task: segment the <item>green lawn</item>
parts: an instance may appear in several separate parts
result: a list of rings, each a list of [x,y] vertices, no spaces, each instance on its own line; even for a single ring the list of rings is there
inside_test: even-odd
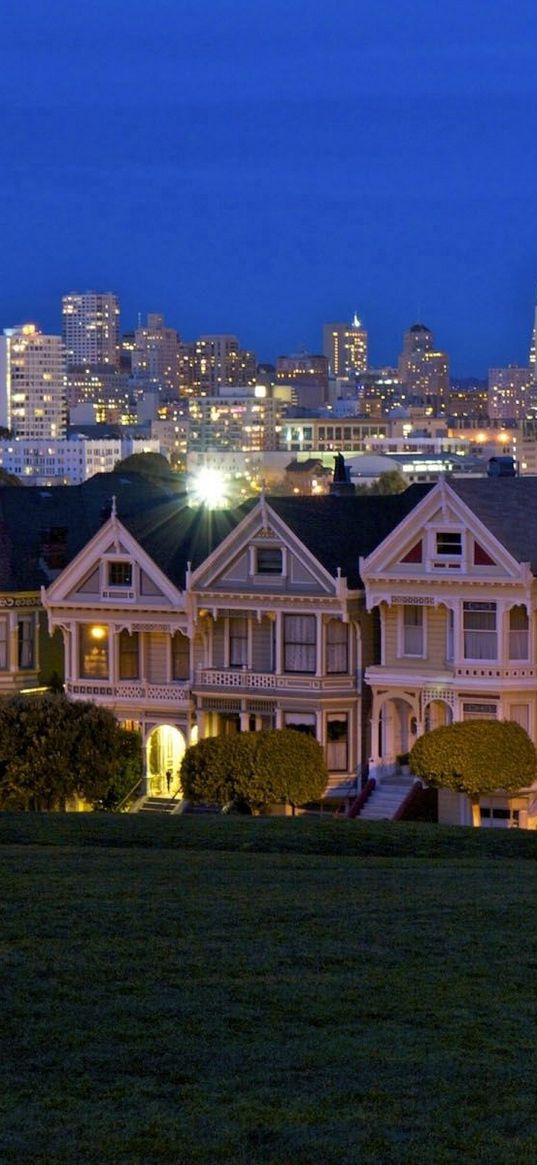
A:
[[[537,960],[537,836],[515,832],[443,830],[439,827],[307,820],[162,819],[4,815],[0,817],[2,872],[2,1058],[0,1165],[27,1165],[152,1165],[218,1165],[445,1165],[531,1165],[537,1154],[536,1068]]]

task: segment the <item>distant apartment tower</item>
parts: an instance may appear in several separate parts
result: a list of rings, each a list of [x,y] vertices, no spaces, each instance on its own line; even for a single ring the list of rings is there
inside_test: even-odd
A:
[[[330,373],[336,377],[346,377],[351,378],[366,371],[368,364],[368,335],[360,320],[355,314],[352,323],[333,323],[325,324],[323,328],[323,353],[328,362]]]
[[[449,360],[447,353],[435,349],[433,335],[430,329],[421,323],[417,323],[404,332],[403,349],[398,362],[399,379],[407,391],[409,397],[421,402],[435,413],[447,411],[450,391]]]
[[[488,394],[488,414],[490,419],[513,420],[523,420],[529,415],[531,403],[530,395],[531,373],[529,368],[516,365],[510,365],[505,368],[494,368],[489,371]]]
[[[536,304],[534,314],[534,319],[531,338],[529,356],[529,365],[532,384],[537,384],[537,302]]]
[[[14,436],[26,439],[64,438],[66,430],[66,399],[65,352],[61,336],[44,335],[33,323],[5,329],[0,341],[0,426],[10,429]]]
[[[134,334],[134,345],[131,353],[132,371],[134,377],[162,390],[167,399],[172,399],[178,396],[180,387],[179,364],[180,341],[177,331],[165,326],[164,315],[152,313],[147,316],[146,325],[137,327]]]
[[[84,293],[70,293],[62,297],[63,336],[68,365],[118,365],[120,358],[120,341],[119,326],[120,308],[118,296],[111,292],[101,292],[89,291]]]
[[[277,435],[282,418],[282,403],[275,397],[265,395],[261,386],[256,390],[245,387],[239,390],[225,389],[217,396],[192,398],[189,402],[189,426],[188,451],[205,452],[209,451],[234,452],[272,451],[277,449]]]
[[[217,395],[221,388],[226,386],[247,387],[256,385],[257,359],[255,353],[241,348],[239,341],[235,336],[228,334],[209,334],[200,336],[194,343],[179,344],[179,376],[182,395]]]

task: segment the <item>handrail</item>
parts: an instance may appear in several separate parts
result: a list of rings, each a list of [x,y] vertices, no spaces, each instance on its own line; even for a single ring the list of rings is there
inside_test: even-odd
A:
[[[370,776],[360,793],[352,803],[347,810],[346,817],[350,819],[357,817],[360,813],[363,807],[376,786],[376,779]]]
[[[142,783],[143,778],[140,777],[128,792],[117,805],[114,810],[114,812],[120,811],[123,805],[129,801],[135,791]]]
[[[404,799],[398,807],[392,818],[395,821],[401,820],[404,814],[408,808],[413,802],[423,787],[420,780],[416,778],[413,784],[407,793]]]

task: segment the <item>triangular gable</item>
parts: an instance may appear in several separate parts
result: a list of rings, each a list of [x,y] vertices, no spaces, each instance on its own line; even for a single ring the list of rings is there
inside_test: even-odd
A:
[[[303,588],[311,593],[319,592],[333,594],[335,589],[335,580],[265,500],[261,500],[220,544],[216,549],[191,575],[190,586],[192,590],[252,589],[254,578],[256,591],[265,590],[270,593],[282,588],[282,578],[290,588],[296,587],[297,593]],[[255,563],[264,550],[271,551],[282,550],[284,575],[273,572],[257,573]],[[266,556],[263,564],[268,567],[269,563]]]
[[[79,599],[89,599],[96,593],[93,589],[103,556],[116,555],[123,556],[139,566],[141,583],[141,602],[144,594],[160,597],[172,607],[183,605],[182,592],[172,584],[129,531],[123,526],[117,517],[113,514],[44,592],[46,606],[65,603],[74,604]],[[107,601],[100,597],[98,601],[102,604]]]
[[[441,480],[417,505],[368,557],[360,560],[360,573],[365,582],[373,578],[419,577],[426,576],[430,580],[443,575],[455,576],[458,565],[465,566],[465,577],[472,571],[487,568],[487,577],[521,579],[527,569],[512,556],[445,480]],[[457,537],[461,545],[460,564],[457,560]]]

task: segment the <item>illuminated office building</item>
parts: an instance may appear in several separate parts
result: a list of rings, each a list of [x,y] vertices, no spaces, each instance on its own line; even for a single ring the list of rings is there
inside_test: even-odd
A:
[[[118,365],[120,360],[120,346],[119,323],[120,309],[118,296],[113,293],[88,291],[84,293],[71,293],[62,297],[63,338],[69,365]]]
[[[44,335],[33,323],[6,329],[0,340],[0,426],[7,428],[17,437],[29,439],[43,439],[64,437],[66,430],[66,405],[65,354],[61,336]]]
[[[330,373],[336,377],[345,377],[352,378],[356,375],[366,371],[368,364],[368,335],[360,320],[355,314],[352,323],[330,323],[323,326],[323,353],[328,362]]]

